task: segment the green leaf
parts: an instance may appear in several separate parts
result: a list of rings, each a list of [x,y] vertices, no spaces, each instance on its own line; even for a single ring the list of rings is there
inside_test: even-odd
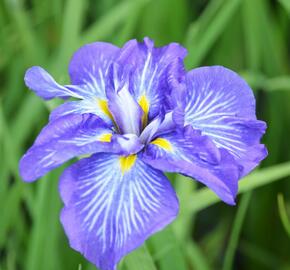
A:
[[[203,254],[198,244],[193,241],[191,241],[187,243],[186,248],[187,257],[188,257],[193,269],[204,270],[209,270],[211,269],[209,265],[207,256],[204,255],[206,254]]]
[[[62,32],[61,39],[59,47],[59,51],[56,59],[54,62],[53,69],[58,73],[64,73],[68,62],[71,57],[72,53],[78,48],[79,44],[78,42],[79,38],[80,32],[85,14],[86,1],[72,0],[68,0],[66,3],[63,18]]]
[[[290,175],[290,162],[286,162],[281,164],[271,166],[267,168],[254,172],[240,180],[239,185],[239,193],[243,193],[265,185],[284,178]],[[220,200],[212,191],[207,188],[202,188],[193,194],[191,199],[191,209],[190,207],[191,212],[197,212],[202,210],[220,201]]]
[[[117,27],[126,20],[128,15],[135,11],[136,6],[139,7],[140,3],[146,3],[150,0],[138,0],[134,1],[128,0],[120,3],[113,8],[94,23],[90,28],[86,30],[81,39],[80,44],[84,44],[92,42],[98,40],[103,40],[107,38],[111,35],[116,28]]]
[[[177,219],[173,222],[172,226],[175,236],[181,241],[187,241],[185,240],[191,237],[190,228],[192,228],[194,221],[194,214],[190,211],[191,203],[190,199],[192,194],[196,188],[197,183],[190,178],[179,174],[175,175],[175,189],[178,196],[181,207]]]
[[[11,18],[11,19],[15,33],[17,34],[20,40],[24,54],[25,54],[25,60],[29,63],[36,60],[41,61],[43,60],[44,52],[43,47],[39,41],[36,33],[33,29],[32,18],[25,9],[24,6],[20,0],[13,1],[7,1],[7,9]]]
[[[240,72],[241,76],[247,81],[252,88],[257,89],[262,89],[266,91],[272,92],[279,91],[290,91],[290,76],[279,76],[271,78],[269,78],[265,75],[264,74],[244,71],[245,72]]]
[[[218,10],[222,7],[224,0],[218,0],[214,1],[210,1],[201,15],[199,15],[198,19],[192,23],[190,25],[187,31],[187,33],[185,37],[185,45],[187,46],[191,44],[195,44],[198,40],[197,40],[200,36],[206,27],[210,24]]]
[[[196,43],[194,44],[190,43],[186,44],[187,49],[188,47],[189,54],[185,61],[187,67],[191,68],[196,66],[201,63],[204,58],[215,42],[229,24],[228,23],[237,11],[240,6],[241,0],[232,0],[230,1],[223,1],[223,4],[219,11],[216,15],[210,22],[195,39]]]
[[[278,208],[281,221],[283,226],[289,237],[290,237],[290,220],[289,220],[286,207],[283,195],[282,194],[278,194],[277,198],[278,202]]]
[[[284,262],[284,260],[278,256],[277,256],[269,249],[268,251],[267,247],[263,246],[259,246],[258,244],[243,240],[242,240],[240,244],[240,248],[243,254],[248,258],[252,260],[252,262],[259,262],[261,269],[282,269],[282,265]],[[288,268],[286,267],[284,269],[285,270]]]
[[[187,270],[187,267],[184,255],[182,251],[182,248],[171,228],[171,226],[169,226],[156,234],[150,237],[148,241],[149,245],[154,252],[154,259],[158,264],[160,266],[160,270]]]
[[[124,260],[124,266],[125,264],[127,270],[137,270],[135,269],[142,270],[157,270],[157,269],[149,252],[145,244],[143,246],[137,249],[131,253],[126,256]]]
[[[19,152],[21,146],[29,135],[31,134],[31,130],[35,129],[40,119],[39,115],[43,118],[45,110],[45,105],[43,101],[38,97],[31,93],[24,98],[21,104],[18,109],[17,113],[15,116],[10,128],[11,130],[11,135],[13,138],[15,146]]]
[[[263,40],[261,38],[261,33],[260,29],[261,29],[259,18],[256,13],[257,9],[257,1],[244,0],[242,6],[243,24],[245,36],[246,61],[249,67],[253,70],[257,70],[261,65],[261,61],[262,57],[261,48]]]
[[[285,9],[288,13],[290,17],[290,1],[288,0],[278,0],[280,3]]]
[[[233,267],[233,263],[240,235],[242,228],[243,222],[245,218],[248,206],[252,195],[252,194],[251,190],[244,195],[243,196],[239,205],[237,213],[234,222],[229,241],[225,254],[224,264],[222,269],[225,270],[231,270]]]

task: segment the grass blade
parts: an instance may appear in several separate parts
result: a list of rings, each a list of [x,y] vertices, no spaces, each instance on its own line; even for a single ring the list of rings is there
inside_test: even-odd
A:
[[[152,236],[149,240],[149,245],[153,250],[155,255],[154,258],[160,267],[160,270],[187,270],[187,267],[184,255],[182,252],[181,247],[170,226],[156,234]]]
[[[112,34],[116,27],[125,21],[129,13],[135,12],[135,8],[140,4],[140,2],[146,3],[150,0],[142,0],[132,1],[128,0],[123,2],[122,2],[117,5],[106,14],[94,23],[90,28],[86,30],[81,39],[80,44],[84,44],[92,42],[98,40],[104,40],[108,38]]]
[[[232,231],[230,237],[228,245],[226,250],[224,262],[222,270],[229,270],[233,269],[233,263],[239,238],[244,220],[246,215],[247,210],[251,197],[252,193],[251,191],[244,194],[242,198],[235,218]]]
[[[233,0],[229,1],[224,1],[224,4],[220,10],[211,22],[210,24],[206,26],[206,31],[203,31],[201,35],[196,37],[197,43],[195,44],[186,44],[189,49],[189,54],[185,61],[187,68],[192,68],[196,66],[201,63],[205,56],[211,48],[217,39],[224,30],[228,23],[232,17],[237,12],[241,2],[241,0]]]
[[[242,179],[239,183],[239,192],[240,194],[253,189],[263,186],[272,182],[277,181],[286,177],[290,176],[290,162],[286,162],[280,164],[271,166],[267,168],[254,172]],[[193,194],[191,199],[191,211],[196,212],[200,211],[220,201],[220,200],[212,191],[207,188],[203,188]]]
[[[280,218],[284,228],[290,238],[290,221],[287,214],[287,211],[283,195],[282,194],[278,194],[277,201],[278,199],[278,207]]]
[[[78,41],[83,20],[85,13],[84,13],[86,5],[86,1],[72,0],[68,0],[66,3],[64,14],[62,29],[61,41],[60,42],[59,51],[57,55],[57,59],[54,61],[53,70],[58,73],[63,73],[66,69],[67,64],[72,54],[79,46]]]
[[[205,257],[198,245],[193,241],[191,241],[187,244],[186,249],[186,253],[192,266],[192,269],[205,270],[209,270],[211,269],[207,261],[207,257]]]
[[[157,270],[157,269],[149,252],[145,244],[144,245],[131,253],[124,259],[124,266],[125,264],[127,270],[137,270],[135,269],[142,270]]]

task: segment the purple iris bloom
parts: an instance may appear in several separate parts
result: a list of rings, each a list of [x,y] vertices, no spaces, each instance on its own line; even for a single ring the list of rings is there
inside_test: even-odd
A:
[[[120,48],[107,43],[98,42],[84,46],[75,53],[69,65],[70,85],[60,85],[42,67],[31,67],[25,74],[25,84],[43,99],[61,98],[66,101],[51,113],[48,125],[41,131],[33,145],[20,161],[20,171],[24,181],[31,182],[70,159],[82,155],[91,155],[78,161],[64,171],[61,177],[59,188],[64,205],[61,215],[61,221],[72,248],[80,252],[90,261],[103,270],[113,270],[122,257],[139,246],[152,234],[162,229],[176,218],[178,211],[178,200],[174,190],[163,172],[177,172],[193,178],[209,187],[225,202],[234,205],[238,187],[238,180],[256,167],[267,154],[265,146],[259,143],[267,125],[255,117],[255,99],[251,89],[243,79],[229,69],[219,66],[197,68],[187,72],[183,69],[183,60],[186,55],[186,50],[178,44],[173,43],[157,49],[149,38],[145,38],[142,44],[133,39]]]

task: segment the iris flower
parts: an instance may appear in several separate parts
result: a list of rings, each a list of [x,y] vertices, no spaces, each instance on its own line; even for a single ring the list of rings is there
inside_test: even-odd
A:
[[[254,169],[267,154],[266,147],[259,142],[266,128],[265,122],[257,120],[255,113],[255,99],[251,89],[241,77],[229,69],[219,66],[195,68],[187,73],[182,64],[187,51],[176,42],[157,49],[151,39],[146,38],[142,43],[130,39],[121,49],[108,43],[98,42],[83,46],[73,56],[69,65],[70,85],[60,85],[43,68],[35,66],[27,70],[25,77],[25,84],[44,100],[60,98],[66,101],[51,112],[48,125],[43,128],[32,146],[20,161],[20,171],[23,179],[28,182],[32,182],[68,160],[78,156],[88,156],[77,161],[65,170],[60,179],[59,189],[64,205],[60,219],[72,248],[76,250],[102,270],[113,270],[122,257],[139,246],[152,234],[162,229],[174,220],[178,213],[179,205],[176,194],[164,172],[180,173],[196,180],[210,188],[226,203],[234,205],[238,187],[238,180]]]

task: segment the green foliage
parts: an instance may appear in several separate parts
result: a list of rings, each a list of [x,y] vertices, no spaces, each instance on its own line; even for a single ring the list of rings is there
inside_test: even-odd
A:
[[[57,191],[58,179],[61,169],[49,174],[33,184],[26,184],[22,182],[18,173],[18,161],[47,120],[48,112],[57,102],[45,103],[26,89],[23,80],[25,70],[32,65],[43,65],[61,82],[68,83],[67,66],[71,54],[83,44],[100,40],[110,41],[120,46],[128,39],[150,36],[159,46],[175,40],[186,46],[189,52],[186,62],[188,68],[204,65],[224,65],[237,71],[249,82],[256,94],[259,118],[268,122],[268,130],[264,140],[269,150],[269,156],[260,169],[241,180],[239,192],[244,194],[238,197],[236,208],[224,204],[208,189],[183,176],[171,176],[180,200],[180,213],[178,218],[164,230],[153,236],[144,245],[127,256],[118,267],[122,270],[176,270],[245,269],[249,270],[266,269],[290,269],[289,211],[290,197],[290,148],[289,143],[290,121],[290,66],[289,61],[290,41],[290,6],[288,0],[271,1],[267,0],[177,0],[81,0],[0,0],[0,185],[0,270],[70,270],[74,269],[91,270],[96,269],[70,248],[58,218],[62,206]]]

